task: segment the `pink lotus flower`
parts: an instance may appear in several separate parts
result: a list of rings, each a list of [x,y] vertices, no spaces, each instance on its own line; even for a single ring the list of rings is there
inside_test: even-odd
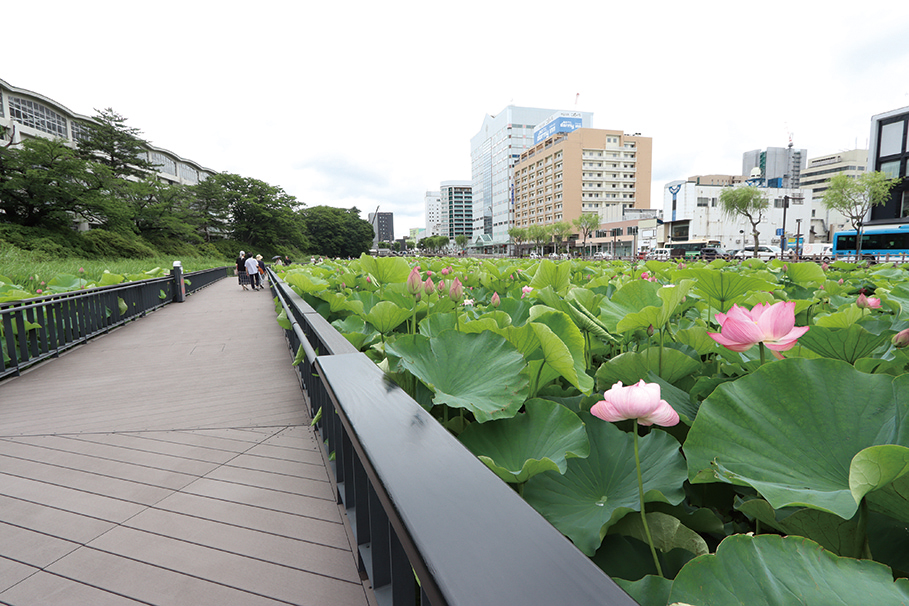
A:
[[[881,302],[879,298],[867,297],[864,293],[860,293],[855,304],[862,309],[879,309],[881,306]]]
[[[43,292],[43,290],[41,289],[37,289],[36,292],[38,294],[42,294]]]
[[[80,273],[85,273],[85,271],[83,267],[80,267],[78,271]]]
[[[522,288],[522,297],[520,298],[524,298],[527,295],[533,291],[533,288],[529,286],[525,286],[523,287]]]
[[[371,280],[370,276],[366,276],[366,279],[367,283],[371,283]]]
[[[661,397],[660,385],[655,383],[645,383],[642,379],[637,384],[625,387],[621,382],[615,383],[610,390],[604,393],[604,400],[594,404],[590,411],[594,416],[609,422],[615,422],[628,419],[635,419],[638,424],[647,426],[655,424],[666,427],[673,426],[679,423],[678,413]]]
[[[441,274],[443,275],[447,275],[451,272],[451,268],[450,267],[446,267],[441,270]]]
[[[492,307],[497,308],[499,307],[501,303],[500,298],[497,292],[494,292],[494,293],[491,299],[490,304]]]
[[[841,285],[844,283],[843,277],[838,280],[838,284]]]
[[[440,295],[444,292],[445,292],[446,287],[445,286],[445,281],[441,279],[437,286],[437,290]]]
[[[427,295],[427,296],[431,295],[435,293],[435,285],[429,276],[423,284],[424,289]]]
[[[458,278],[455,278],[453,282],[449,291],[449,297],[456,303],[460,302],[463,296],[463,287],[461,283]]]
[[[750,311],[735,304],[728,314],[719,313],[715,316],[721,327],[721,333],[708,333],[716,342],[733,351],[744,352],[757,343],[762,343],[768,348],[774,351],[786,351],[795,346],[797,339],[807,332],[809,327],[795,327],[794,302],[785,302],[781,301],[773,304],[764,303],[757,305]]]
[[[406,282],[407,289],[410,294],[415,295],[423,290],[423,283],[418,269],[415,266],[410,273]]]

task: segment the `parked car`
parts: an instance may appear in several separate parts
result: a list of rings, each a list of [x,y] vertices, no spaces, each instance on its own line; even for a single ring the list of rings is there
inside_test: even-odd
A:
[[[765,260],[780,257],[781,251],[780,247],[769,245],[760,245],[758,248],[758,258]],[[740,259],[754,258],[754,245],[751,246],[747,246],[735,253],[735,258]]]
[[[801,246],[799,252],[802,259],[811,260],[819,259],[824,262],[827,262],[831,260],[833,256],[831,243],[808,243]]]
[[[669,259],[671,255],[671,249],[667,248],[659,248],[651,250],[646,257],[649,260],[658,260],[665,261]]]
[[[601,259],[603,260],[612,259],[613,257],[611,253],[607,251],[598,251],[594,253],[593,258],[596,259]]]
[[[718,258],[728,258],[728,253],[723,249],[719,247],[706,247],[701,249],[700,253],[700,257],[705,260],[714,260]]]

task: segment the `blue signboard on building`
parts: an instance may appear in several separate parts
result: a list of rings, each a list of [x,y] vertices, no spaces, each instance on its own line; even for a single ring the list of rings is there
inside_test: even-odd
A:
[[[574,131],[582,127],[582,117],[580,112],[559,112],[537,127],[534,131],[534,145],[558,133],[565,133]]]

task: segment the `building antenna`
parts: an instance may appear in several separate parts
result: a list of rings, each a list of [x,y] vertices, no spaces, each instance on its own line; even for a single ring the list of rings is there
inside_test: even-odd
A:
[[[576,107],[578,103],[579,95],[581,93],[576,93],[575,105]]]

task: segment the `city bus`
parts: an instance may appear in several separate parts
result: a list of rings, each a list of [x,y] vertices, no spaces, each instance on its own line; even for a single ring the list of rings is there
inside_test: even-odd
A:
[[[671,250],[671,257],[697,257],[702,256],[703,249],[711,249],[711,256],[716,256],[714,250],[722,251],[721,243],[719,240],[701,239],[667,243],[665,247]],[[721,252],[719,256],[723,256]]]
[[[863,229],[861,244],[861,250],[862,258],[874,259],[880,261],[909,261],[909,224],[900,224],[880,227],[870,226]],[[856,254],[857,230],[848,230],[835,233],[833,240],[833,258],[848,260],[854,260]]]

